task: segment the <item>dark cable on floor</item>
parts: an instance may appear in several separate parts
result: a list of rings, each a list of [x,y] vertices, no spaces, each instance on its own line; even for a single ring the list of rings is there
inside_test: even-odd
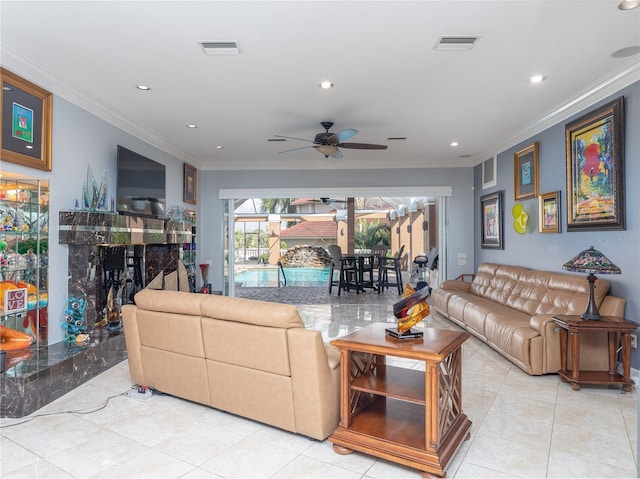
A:
[[[103,409],[107,406],[111,399],[120,396],[124,396],[126,397],[130,390],[135,390],[138,386],[133,386],[132,388],[122,393],[117,394],[107,397],[104,403],[97,407],[89,410],[85,409],[81,410],[70,410],[39,414],[25,417],[22,421],[4,425],[0,425],[0,429],[3,429],[27,423],[34,419],[41,417],[45,417],[50,416],[61,414],[81,414],[81,415],[93,413]]]

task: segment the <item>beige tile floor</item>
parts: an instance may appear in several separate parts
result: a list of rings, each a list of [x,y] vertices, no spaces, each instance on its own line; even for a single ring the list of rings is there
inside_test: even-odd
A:
[[[142,400],[122,395],[131,387],[127,362],[125,361],[35,413],[35,419],[1,419],[0,477],[6,478],[308,478],[420,478],[420,472],[359,453],[343,456],[334,453],[329,441],[319,442],[213,409],[161,394]],[[618,478],[637,477],[637,391],[622,395],[618,389],[586,388],[576,392],[553,375],[533,377],[527,375],[477,340],[471,337],[463,347],[463,408],[473,423],[470,439],[464,443],[446,471],[449,478],[506,478],[510,477],[555,478],[579,477]],[[393,320],[389,304],[335,304],[298,305],[307,327],[319,329],[327,341],[375,322]],[[432,318],[432,327],[456,329],[448,320]],[[395,360],[398,365],[420,369],[420,363]],[[70,410],[87,412],[56,413]]]

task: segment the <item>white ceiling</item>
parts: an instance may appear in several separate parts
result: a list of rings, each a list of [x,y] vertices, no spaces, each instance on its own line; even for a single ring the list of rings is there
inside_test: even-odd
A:
[[[338,1],[256,2],[232,1],[1,1],[1,65],[187,162],[206,170],[309,169],[468,166],[481,162],[640,79],[640,55],[612,58],[613,51],[640,45],[640,9],[621,11],[617,1]],[[320,121],[334,121],[334,132],[353,127],[361,132],[349,141],[389,144],[387,151],[343,150],[343,160],[326,159],[312,148],[278,155],[282,150],[309,145],[303,141],[266,142],[276,134],[309,139],[322,130]],[[479,36],[476,46],[471,51],[435,51],[440,36]],[[241,55],[205,56],[199,41],[239,41]],[[527,78],[537,73],[547,78],[542,84],[530,85]],[[322,79],[334,82],[335,88],[323,91],[317,86]],[[148,93],[136,90],[136,83],[152,86]],[[387,141],[387,137],[407,137],[406,141]],[[199,125],[195,130],[184,127],[190,122]]]

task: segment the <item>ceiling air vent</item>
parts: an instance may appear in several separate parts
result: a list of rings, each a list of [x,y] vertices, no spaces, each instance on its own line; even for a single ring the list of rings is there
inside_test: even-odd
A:
[[[240,54],[240,49],[238,43],[235,41],[204,41],[199,43],[206,54],[211,55],[236,55]]]
[[[436,50],[458,50],[470,50],[476,43],[479,37],[471,36],[443,36],[445,37],[440,37],[435,47]]]
[[[283,138],[270,138],[266,140],[269,142],[282,142],[287,141]]]

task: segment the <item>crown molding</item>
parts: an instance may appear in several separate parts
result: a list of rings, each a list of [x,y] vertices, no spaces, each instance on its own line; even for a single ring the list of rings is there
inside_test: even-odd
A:
[[[584,90],[575,95],[572,99],[555,109],[546,115],[534,121],[520,132],[497,145],[492,149],[474,157],[472,167],[499,153],[503,152],[555,125],[579,113],[630,85],[640,80],[640,62],[635,58],[628,62],[620,69],[608,75]]]

